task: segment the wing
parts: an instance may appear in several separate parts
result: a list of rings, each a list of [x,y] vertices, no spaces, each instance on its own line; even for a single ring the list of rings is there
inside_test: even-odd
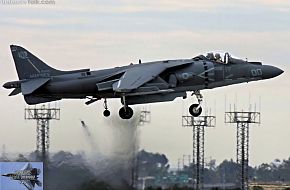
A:
[[[32,168],[31,164],[30,163],[26,163],[21,170],[31,170]]]
[[[119,80],[113,83],[113,91],[118,92],[125,92],[123,93],[129,92],[133,90],[154,79],[155,78],[164,71],[169,68],[173,68],[173,67],[186,65],[192,63],[192,61],[183,62],[179,61],[180,62],[172,61],[173,62],[167,61],[169,62],[161,62],[153,64],[146,64],[130,68],[123,74]]]
[[[153,64],[151,65],[145,65],[141,67],[134,67],[127,70],[117,82],[113,83],[113,90],[117,92],[130,92],[130,91],[139,87],[145,83],[153,79],[166,69],[160,64]]]

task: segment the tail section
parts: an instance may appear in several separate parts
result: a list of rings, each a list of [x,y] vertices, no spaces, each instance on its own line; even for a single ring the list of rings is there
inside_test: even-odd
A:
[[[64,72],[55,69],[49,66],[31,53],[24,48],[19,46],[13,45],[10,46],[10,47],[13,57],[18,75],[18,76],[20,80],[24,79],[41,78],[62,74]]]
[[[20,46],[15,45],[11,45],[10,47],[16,68],[19,79],[18,81],[11,81],[4,84],[3,87],[9,89],[14,89],[10,94],[10,96],[16,95],[22,92],[22,93],[27,104],[31,105],[48,102],[59,100],[62,98],[58,97],[48,96],[43,97],[37,94],[36,91],[43,86],[47,85],[51,80],[51,76],[54,76],[68,74],[84,72],[91,71],[88,69],[84,69],[68,71],[61,71],[53,68],[48,65],[35,56],[30,52],[24,48]]]

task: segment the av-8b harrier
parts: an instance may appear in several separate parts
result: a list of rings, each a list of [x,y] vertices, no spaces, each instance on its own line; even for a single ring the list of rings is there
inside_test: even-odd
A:
[[[133,115],[133,110],[129,105],[159,102],[172,101],[178,97],[187,98],[187,90],[197,97],[198,103],[190,106],[189,111],[192,116],[199,116],[202,111],[201,103],[203,98],[199,90],[208,89],[240,83],[267,79],[275,77],[283,73],[283,70],[273,66],[268,65],[264,65],[260,62],[252,62],[234,58],[227,53],[221,58],[220,54],[216,54],[210,53],[206,56],[200,55],[191,59],[183,59],[156,61],[145,63],[133,64],[125,66],[93,71],[88,69],[69,71],[62,71],[54,69],[46,64],[24,48],[16,45],[10,45],[11,50],[18,74],[19,80],[6,83],[2,86],[8,89],[15,88],[10,94],[11,96],[22,93],[27,104],[31,105],[36,104],[54,101],[66,98],[75,99],[89,99],[86,103],[88,105],[104,98],[104,116],[108,117],[110,113],[107,106],[107,99],[114,98],[120,98],[123,106],[119,111],[119,114],[122,119],[130,119]]]

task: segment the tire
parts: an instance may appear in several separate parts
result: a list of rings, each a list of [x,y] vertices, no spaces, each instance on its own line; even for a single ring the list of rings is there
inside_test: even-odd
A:
[[[120,108],[119,112],[119,116],[123,119],[128,119],[132,118],[134,112],[133,112],[132,108],[128,107],[126,107],[126,112],[124,107],[123,106],[122,108]]]
[[[106,109],[107,110],[104,110],[103,114],[105,117],[109,117],[110,115],[110,111]]]
[[[200,107],[197,111],[196,109],[198,106],[198,104],[192,104],[189,108],[189,113],[194,117],[198,117],[202,112],[202,108]]]

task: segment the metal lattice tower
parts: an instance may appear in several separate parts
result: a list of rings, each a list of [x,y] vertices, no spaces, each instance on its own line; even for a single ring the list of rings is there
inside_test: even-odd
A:
[[[138,145],[136,144],[134,152],[134,156],[132,160],[131,178],[131,187],[134,189],[138,189],[138,181],[139,175],[138,177],[139,171],[139,159],[138,155],[139,149]],[[138,126],[143,126],[151,122],[151,113],[149,108],[147,107],[142,107],[139,117]]]
[[[58,108],[50,108],[49,104],[48,106],[47,106],[43,105],[39,107],[30,108],[32,107],[26,108],[25,109],[25,119],[28,120],[36,120],[37,124],[36,129],[37,136],[36,137],[36,146],[37,152],[42,160],[45,161],[49,148],[50,144],[49,133],[49,121],[52,120],[59,120],[60,118],[60,109]]]
[[[205,133],[204,131],[205,127],[215,127],[215,116],[201,116],[197,117],[189,116],[182,116],[182,126],[185,127],[192,127],[193,133],[193,154],[192,162],[193,168],[193,186],[196,190],[203,189],[204,180],[203,176],[204,172],[204,143],[205,143],[204,139]]]
[[[238,181],[239,187],[243,190],[247,190],[249,189],[248,182],[249,178],[248,174],[249,152],[249,127],[251,123],[254,124],[260,124],[260,112],[243,112],[245,111],[239,112],[236,111],[232,112],[225,112],[225,123],[236,123],[237,125],[237,134],[236,132],[237,138],[236,161],[238,165],[237,176],[239,179],[239,183]]]
[[[149,108],[147,107],[143,107],[140,112],[139,123],[138,125],[140,126],[144,126],[146,123],[150,123],[151,119],[151,113]]]

